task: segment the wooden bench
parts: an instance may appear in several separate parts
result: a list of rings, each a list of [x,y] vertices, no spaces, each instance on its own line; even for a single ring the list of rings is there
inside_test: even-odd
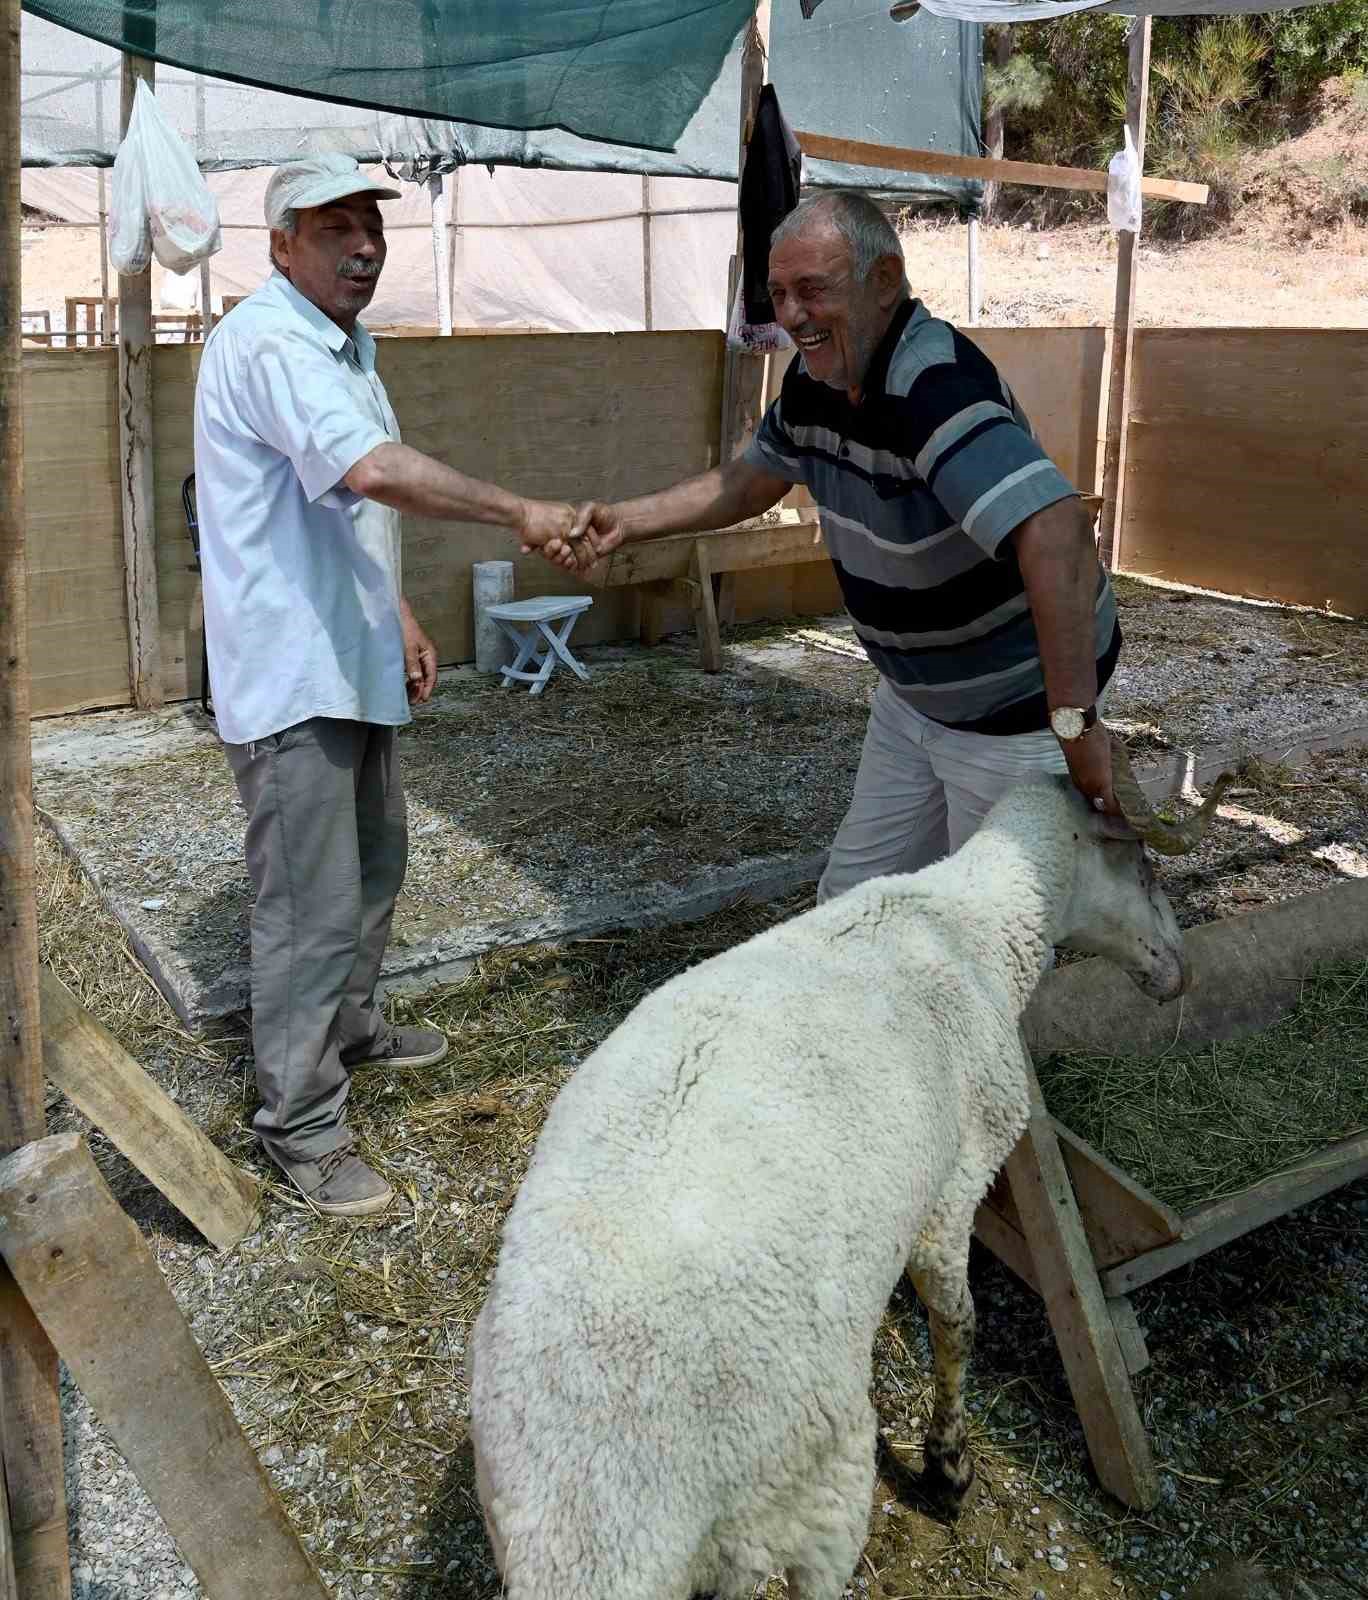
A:
[[[685,601],[694,613],[703,671],[721,670],[720,618],[727,614],[726,579],[735,573],[829,560],[814,505],[784,505],[764,517],[720,531],[671,535],[631,545],[617,551],[586,581],[598,588],[640,586],[643,590],[642,642],[652,646],[660,641],[665,611],[672,602]],[[1083,493],[1079,497],[1093,520],[1102,504],[1100,496]],[[713,578],[721,580],[718,590],[714,588]]]
[[[725,580],[734,573],[829,560],[813,510],[783,508],[775,515],[714,532],[671,535],[618,549],[588,580],[592,586],[604,588],[639,586],[643,589],[642,641],[648,644],[659,643],[665,611],[672,602],[683,601],[693,610],[703,671],[718,671],[721,665],[719,607],[724,616],[728,610],[725,587],[720,597],[712,580]]]

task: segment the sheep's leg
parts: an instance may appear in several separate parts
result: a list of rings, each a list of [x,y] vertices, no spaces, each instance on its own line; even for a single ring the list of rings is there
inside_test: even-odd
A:
[[[805,1528],[807,1536],[784,1562],[790,1600],[840,1600],[857,1566],[868,1535],[869,1509],[876,1478],[875,1455],[876,1420],[872,1405],[862,1396],[853,1422],[834,1451],[818,1469],[805,1503],[794,1503],[794,1520]]]
[[[921,1491],[943,1511],[955,1516],[963,1509],[974,1483],[974,1468],[968,1445],[964,1406],[964,1380],[974,1341],[975,1313],[964,1269],[948,1275],[933,1268],[912,1268],[911,1275],[917,1293],[927,1307],[933,1353],[935,1384],[933,1414],[924,1447],[924,1469],[920,1483]]]

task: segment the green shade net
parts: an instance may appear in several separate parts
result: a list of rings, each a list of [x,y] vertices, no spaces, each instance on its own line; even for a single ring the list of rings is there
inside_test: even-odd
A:
[[[553,129],[622,145],[671,150],[707,94],[741,26],[753,14],[753,0],[432,0],[132,0],[42,0],[23,9],[95,40],[184,68],[328,100],[506,129]]]

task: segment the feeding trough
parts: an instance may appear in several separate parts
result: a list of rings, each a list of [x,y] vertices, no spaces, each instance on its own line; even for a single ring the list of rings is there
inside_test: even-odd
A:
[[[1175,1005],[1162,1009],[1144,1000],[1118,969],[1098,959],[1079,962],[1046,975],[1025,1015],[1022,1036],[1041,1081],[1027,1134],[977,1213],[976,1235],[1045,1301],[1100,1480],[1120,1499],[1143,1507],[1157,1498],[1157,1478],[1128,1380],[1149,1363],[1144,1340],[1128,1298],[1133,1290],[1278,1217],[1368,1173],[1368,1072],[1361,1052],[1368,1025],[1368,879],[1357,880],[1187,932],[1192,989]],[[1279,1133],[1267,1105],[1281,1065],[1289,1081]],[[1259,1140],[1241,1162],[1209,1150],[1223,1139],[1249,1141]],[[1151,1103],[1142,1117],[1126,1075],[1128,1061],[1134,1081],[1150,1087]],[[1219,1095],[1198,1078],[1200,1050],[1221,1082]],[[1192,1130],[1205,1117],[1205,1154]],[[1241,1051],[1218,1047],[1245,1040]]]

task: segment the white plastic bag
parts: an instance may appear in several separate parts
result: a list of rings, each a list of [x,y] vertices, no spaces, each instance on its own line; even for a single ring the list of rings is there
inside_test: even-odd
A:
[[[153,245],[148,221],[143,165],[139,148],[130,137],[119,145],[113,167],[109,213],[107,222],[110,256],[116,271],[122,274],[138,274],[148,269]],[[137,115],[137,100],[133,117],[130,121],[130,134]]]
[[[1124,148],[1112,157],[1108,167],[1107,188],[1107,204],[1109,221],[1114,230],[1138,233],[1141,225],[1141,172],[1129,125],[1124,128]]]
[[[752,324],[746,320],[744,304],[742,276],[738,271],[736,289],[727,329],[727,343],[734,349],[750,351],[754,353],[773,353],[791,348],[793,342],[778,323]]]
[[[124,265],[117,250],[124,246],[124,259],[138,261],[138,253],[130,247],[135,235],[133,207],[140,197],[143,228],[159,263],[168,270],[182,275],[222,247],[218,207],[188,147],[166,120],[151,91],[140,80],[128,129],[116,157],[111,215],[111,253],[120,272],[139,272],[148,265],[145,246],[139,264]],[[127,158],[124,195],[119,195],[120,164]]]

